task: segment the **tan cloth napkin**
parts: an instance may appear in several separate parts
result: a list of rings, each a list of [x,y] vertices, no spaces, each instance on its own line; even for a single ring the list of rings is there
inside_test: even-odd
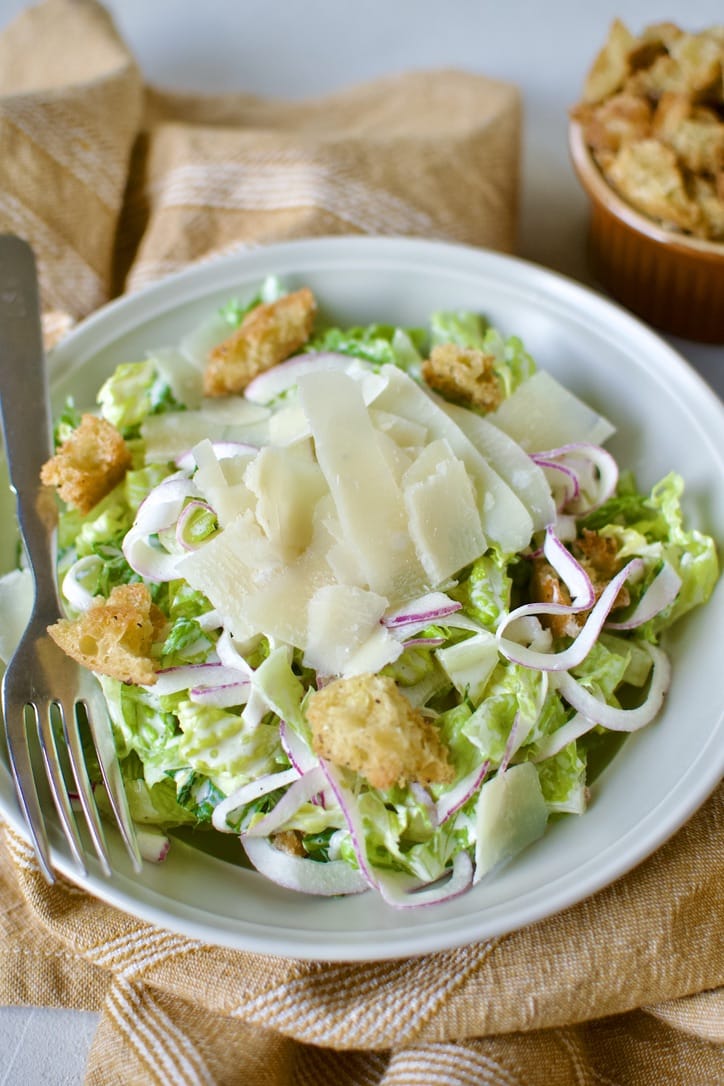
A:
[[[0,833],[0,1002],[90,1009],[103,1012],[86,1074],[90,1086],[203,1083],[248,1086],[476,1086],[705,1086],[724,1081],[723,907],[722,903],[724,792],[722,788],[670,842],[628,876],[573,909],[505,937],[413,960],[367,964],[317,964],[238,953],[194,942],[117,912],[65,881],[48,889],[27,843],[7,827]],[[219,252],[291,237],[350,232],[424,235],[508,250],[515,249],[520,103],[514,88],[461,72],[407,73],[316,101],[291,103],[242,97],[196,99],[149,90],[105,11],[91,0],[49,0],[23,14],[0,38],[0,228],[30,239],[39,257],[48,332],[54,335],[110,297]]]

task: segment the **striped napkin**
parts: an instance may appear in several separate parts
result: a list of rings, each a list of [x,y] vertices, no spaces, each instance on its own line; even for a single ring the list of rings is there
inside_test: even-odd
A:
[[[91,1086],[241,1085],[249,1086],[436,1086],[707,1086],[724,1081],[723,902],[724,788],[666,845],[616,884],[561,914],[508,936],[411,960],[361,964],[313,963],[232,952],[150,926],[113,909],[64,880],[48,888],[26,841],[7,826],[0,828],[0,1003],[93,1009],[102,1015],[85,1076]],[[92,0],[49,0],[23,13],[0,37],[0,232],[16,232],[31,241],[39,258],[48,341],[107,300],[190,264],[231,251],[282,239],[339,233],[419,235],[514,251],[521,105],[515,88],[458,71],[405,73],[314,101],[282,102],[239,96],[203,99],[149,89],[105,10]]]

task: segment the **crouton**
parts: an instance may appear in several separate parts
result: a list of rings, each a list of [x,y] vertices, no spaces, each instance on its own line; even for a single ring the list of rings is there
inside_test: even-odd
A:
[[[618,556],[619,545],[615,537],[603,535],[595,531],[584,528],[581,535],[576,539],[573,548],[579,558],[607,579],[611,579],[620,568],[620,560]]]
[[[41,470],[41,480],[44,484],[55,487],[60,497],[85,515],[122,480],[131,464],[131,453],[118,430],[108,421],[90,414],[84,414],[79,425],[60,447],[54,456],[44,464]]]
[[[295,830],[287,830],[273,834],[271,839],[273,844],[276,849],[290,856],[305,857],[307,854],[302,842],[302,836],[300,832]]]
[[[248,313],[237,330],[210,351],[204,373],[204,391],[207,396],[222,396],[242,392],[254,377],[286,359],[303,345],[311,335],[317,306],[314,296],[309,288],[303,288],[272,303],[259,304]]]
[[[572,117],[581,123],[584,139],[594,153],[605,151],[617,152],[623,144],[646,138],[651,134],[652,120],[652,105],[645,99],[628,93],[620,93],[595,106],[582,106],[571,111]]]
[[[597,599],[609,581],[622,569],[622,562],[619,556],[619,543],[615,537],[603,535],[595,531],[584,529],[573,545],[573,552],[590,577]],[[617,596],[612,609],[627,606],[630,602],[630,594],[627,587],[623,584]]]
[[[568,590],[553,568],[545,559],[538,557],[533,560],[530,586],[531,600],[541,603],[570,606],[572,601]],[[540,616],[542,624],[547,627],[555,638],[570,637],[576,636],[583,622],[583,616],[575,614],[552,614]]]
[[[373,787],[385,789],[412,781],[427,783],[453,780],[454,770],[435,726],[414,709],[390,677],[366,674],[334,680],[311,695],[307,708],[307,717],[312,729],[312,747],[319,756],[361,774]]]
[[[620,150],[607,173],[608,180],[628,202],[645,214],[689,232],[696,232],[701,223],[701,210],[688,194],[685,181],[675,154],[671,148],[653,139],[646,139],[625,145]]]
[[[503,389],[494,367],[495,357],[476,349],[459,347],[451,342],[434,346],[429,358],[422,363],[422,375],[427,384],[449,400],[467,406],[471,406],[482,412],[494,411],[503,400]]]
[[[572,550],[591,580],[595,599],[598,599],[610,581],[619,571],[622,564],[618,554],[618,542],[614,537],[603,535],[585,528],[573,545]],[[532,564],[533,568],[530,586],[531,599],[536,602],[559,604],[570,606],[572,601],[568,590],[551,565],[543,557],[536,557]],[[572,614],[555,614],[542,616],[541,620],[556,638],[575,637],[588,616],[588,610]],[[630,592],[623,584],[616,597],[611,610],[627,606],[630,602]]]
[[[89,609],[74,620],[62,619],[48,628],[48,632],[65,653],[90,670],[136,685],[151,685],[156,682],[156,668],[151,655],[152,646],[165,626],[165,616],[152,602],[148,586],[135,583],[116,586],[107,600],[97,600]]]
[[[620,90],[630,72],[630,63],[629,58],[636,45],[636,39],[620,19],[615,19],[610,28],[609,35],[606,42],[596,57],[586,79],[584,87],[584,102],[596,103]]]

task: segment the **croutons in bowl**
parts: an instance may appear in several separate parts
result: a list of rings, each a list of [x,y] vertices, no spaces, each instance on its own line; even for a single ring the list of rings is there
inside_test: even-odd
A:
[[[581,100],[571,111],[569,146],[573,166],[590,202],[589,249],[593,272],[601,284],[621,303],[660,330],[701,342],[724,343],[724,27],[689,34],[670,22],[648,26],[636,37],[620,20],[615,22],[586,79]]]

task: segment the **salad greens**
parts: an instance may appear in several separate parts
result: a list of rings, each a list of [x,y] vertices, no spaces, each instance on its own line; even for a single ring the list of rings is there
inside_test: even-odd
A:
[[[668,665],[658,640],[670,625],[709,597],[719,572],[713,540],[683,522],[681,478],[672,472],[646,492],[601,449],[611,425],[571,396],[564,414],[551,403],[558,440],[553,447],[536,445],[534,419],[528,446],[515,438],[526,420],[512,424],[518,391],[541,373],[517,337],[506,338],[477,313],[437,312],[426,328],[320,327],[297,358],[329,364],[330,382],[364,410],[383,461],[406,497],[418,569],[407,593],[391,573],[382,590],[381,559],[344,534],[344,494],[318,472],[325,455],[334,466],[345,421],[301,369],[284,362],[265,393],[263,376],[245,396],[229,397],[223,409],[197,395],[184,402],[153,355],[120,365],[97,394],[100,414],[118,428],[132,450],[133,466],[120,484],[86,515],[64,507],[60,521],[59,573],[72,616],[124,583],[144,582],[167,623],[154,648],[158,682],[145,688],[100,675],[113,726],[133,819],[164,834],[182,826],[239,834],[248,857],[269,877],[309,893],[355,892],[371,886],[396,906],[440,900],[462,891],[543,833],[550,817],[584,812],[592,776],[620,745],[621,735],[656,718],[668,681]],[[377,788],[362,773],[319,757],[306,712],[312,695],[336,677],[371,672],[392,680],[421,718],[436,729],[453,773],[448,779],[401,781]],[[424,384],[423,364],[436,343],[479,351],[490,359],[506,410],[465,419]],[[333,582],[314,565],[313,584],[293,579],[279,607],[251,576],[244,595],[216,569],[258,546],[257,581],[273,581],[279,562],[268,557],[275,516],[302,533],[302,544],[286,563],[318,562],[318,538],[326,532],[324,558],[337,563]],[[217,339],[237,326],[254,305],[284,295],[275,279],[244,304],[232,299],[214,319]],[[284,637],[289,611],[320,612],[314,647]],[[188,372],[201,374],[203,332],[178,346]],[[471,519],[454,519],[472,495],[479,552],[458,549]],[[372,595],[381,601],[361,641],[350,631]],[[494,506],[520,527],[514,544],[497,528]],[[429,503],[455,488],[432,531]],[[80,420],[70,404],[57,429],[61,441]],[[174,455],[149,454],[151,434],[162,433]],[[193,435],[199,417],[207,436],[187,449],[182,413]],[[247,605],[273,617],[247,624]],[[143,517],[163,507],[170,513],[144,528]],[[287,487],[297,487],[303,497],[291,507]],[[327,672],[318,662],[333,658],[339,666]],[[461,553],[463,567],[446,568]],[[448,529],[456,540],[438,543]],[[373,573],[358,573],[364,559]]]

